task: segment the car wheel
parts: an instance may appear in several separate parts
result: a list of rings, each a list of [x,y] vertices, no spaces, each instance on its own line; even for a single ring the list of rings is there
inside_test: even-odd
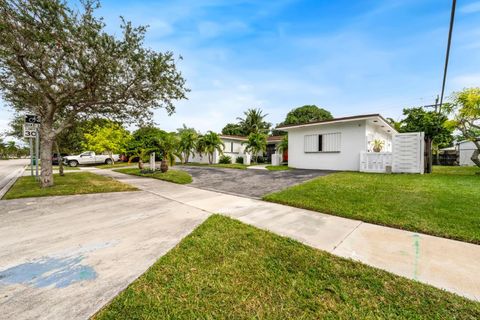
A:
[[[111,165],[112,163],[112,159],[106,159],[105,163],[108,165]]]
[[[70,167],[74,167],[78,166],[78,161],[74,160],[72,160],[68,162],[68,164]]]

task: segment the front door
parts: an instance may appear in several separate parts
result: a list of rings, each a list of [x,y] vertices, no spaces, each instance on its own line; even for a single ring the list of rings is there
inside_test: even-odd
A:
[[[274,154],[276,150],[276,145],[274,144],[267,144],[266,153],[266,162],[270,162],[271,163],[272,154]]]

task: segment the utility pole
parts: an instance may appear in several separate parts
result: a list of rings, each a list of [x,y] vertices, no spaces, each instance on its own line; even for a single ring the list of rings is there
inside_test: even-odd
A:
[[[443,78],[440,100],[439,112],[441,112],[441,110],[443,103],[444,93],[446,81],[448,65],[450,52],[451,42],[454,23],[456,4],[456,0],[452,0],[452,6],[451,13],[449,30],[447,46],[446,55]]]

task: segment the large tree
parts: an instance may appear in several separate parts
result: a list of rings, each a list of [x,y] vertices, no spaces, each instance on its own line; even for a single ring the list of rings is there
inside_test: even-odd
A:
[[[76,121],[97,116],[104,116],[112,120],[145,122],[151,119],[152,109],[164,107],[170,115],[174,110],[173,100],[185,98],[187,90],[184,86],[185,80],[176,69],[174,57],[171,52],[161,53],[153,51],[144,47],[145,26],[133,27],[130,22],[122,21],[122,35],[118,37],[105,33],[103,20],[93,13],[100,6],[96,0],[83,0],[79,10],[70,9],[65,0],[0,0],[0,87],[5,101],[19,113],[30,113],[41,116],[40,137],[42,167],[40,180],[43,187],[53,185],[51,159],[53,142],[57,136]]]
[[[432,144],[436,143],[439,144],[446,141],[447,137],[452,136],[453,130],[448,127],[448,118],[445,114],[432,111],[427,111],[420,107],[415,108],[407,108],[403,110],[404,118],[400,127],[402,132],[425,132],[425,148],[427,155],[425,173],[432,173]]]
[[[236,123],[227,123],[222,130],[222,134],[225,135],[236,135],[241,136],[245,135],[244,131],[241,125]]]
[[[134,131],[126,147],[126,153],[129,158],[128,160],[130,164],[133,160],[138,159],[138,165],[139,169],[143,169],[144,165],[143,164],[151,152],[158,152],[158,141],[166,132],[162,130],[151,125],[147,126],[144,126]]]
[[[285,125],[290,125],[301,124],[316,121],[333,119],[332,114],[327,110],[319,107],[315,105],[306,105],[293,109],[287,113],[285,120],[276,126]],[[277,130],[273,130],[273,135],[286,135],[286,131]]]
[[[104,152],[108,153],[109,157],[114,165],[114,160],[113,153],[124,153],[131,137],[128,131],[121,126],[115,123],[111,123],[107,125],[102,127],[98,126],[94,127],[93,132],[85,134],[85,142],[84,147],[89,150],[93,151],[100,154]]]
[[[287,115],[283,124],[288,125],[300,124],[315,121],[334,119],[332,115],[327,109],[320,108],[315,105],[304,105],[304,106],[296,108],[290,111]]]
[[[470,159],[480,168],[480,88],[470,88],[462,91],[454,93],[452,99],[453,100],[451,105],[455,114],[455,118],[454,122],[457,129],[461,132],[463,137],[467,140],[472,141],[476,148],[472,154]]]

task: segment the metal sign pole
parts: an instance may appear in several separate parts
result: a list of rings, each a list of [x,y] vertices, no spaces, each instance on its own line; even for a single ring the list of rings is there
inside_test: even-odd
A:
[[[36,156],[36,179],[37,181],[39,176],[38,172],[39,158],[39,131],[37,127],[36,130],[36,134],[35,141],[36,147],[35,145],[36,152],[35,150]]]
[[[31,175],[33,178],[33,139],[31,138],[29,138],[30,146],[30,167]]]

